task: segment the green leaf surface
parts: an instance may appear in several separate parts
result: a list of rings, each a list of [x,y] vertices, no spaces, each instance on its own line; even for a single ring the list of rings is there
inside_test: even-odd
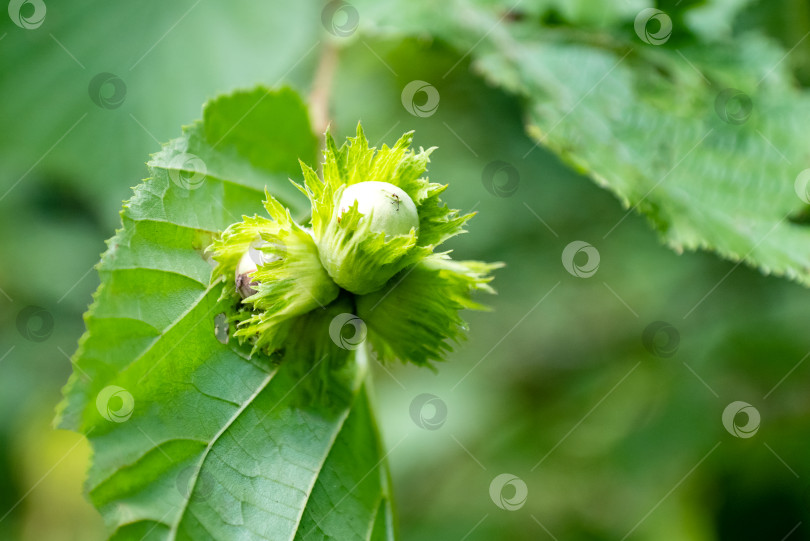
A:
[[[564,25],[548,26],[540,22],[550,8],[546,2],[507,3],[458,0],[436,10],[425,1],[378,8],[363,4],[375,24],[369,32],[424,32],[414,21],[429,21],[428,31],[443,38],[471,60],[471,67],[492,83],[525,98],[527,132],[538,144],[549,148],[576,169],[616,194],[624,206],[647,216],[667,244],[677,251],[708,248],[726,258],[810,285],[810,234],[803,211],[808,203],[807,183],[796,179],[810,162],[803,132],[810,118],[810,98],[795,83],[784,60],[787,53],[757,33],[728,40],[728,28],[710,35],[703,24],[713,17],[707,6],[671,13],[675,30],[667,42],[657,45],[643,42],[633,28],[636,12],[609,11],[613,25],[576,28]],[[603,241],[621,226],[621,221],[604,233]],[[727,6],[731,15],[743,5]]]
[[[767,77],[768,67],[778,64],[780,52],[755,39],[725,57],[706,55],[705,51],[688,45],[677,51],[632,48],[610,51],[574,44],[557,45],[527,44],[519,78],[533,97],[529,107],[529,133],[541,144],[545,144],[600,185],[614,191],[625,206],[644,213],[674,250],[711,249],[732,261],[740,261],[810,285],[810,229],[789,219],[804,206],[793,185],[808,159],[800,131],[810,116],[810,100],[787,87],[779,76],[757,87],[757,77]],[[724,101],[723,92],[749,95],[755,107],[741,124],[724,120],[739,104]],[[480,59],[487,76],[500,79],[496,74],[508,68],[502,57],[495,54]],[[557,85],[546,85],[542,79],[567,75],[565,89],[548,97]],[[678,56],[679,51],[708,79],[704,79]],[[571,74],[570,65],[584,66]]]
[[[86,433],[94,451],[86,487],[90,499],[102,514],[114,539],[393,539],[388,477],[365,385],[365,357],[362,348],[320,388],[322,359],[249,357],[249,348],[216,332],[228,307],[220,297],[222,282],[209,285],[213,266],[203,252],[219,232],[244,214],[261,213],[265,187],[293,211],[303,211],[305,201],[286,179],[299,170],[298,158],[312,160],[318,147],[303,103],[293,91],[258,89],[218,98],[205,107],[202,120],[184,129],[183,136],[168,143],[150,162],[150,177],[139,185],[122,212],[122,227],[109,242],[98,268],[102,282],[85,317],[87,331],[74,358],[75,369],[59,409],[59,426]]]

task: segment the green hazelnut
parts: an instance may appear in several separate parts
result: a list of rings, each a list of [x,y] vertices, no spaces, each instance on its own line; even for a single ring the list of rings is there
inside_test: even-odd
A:
[[[259,283],[252,279],[252,275],[258,270],[258,266],[282,259],[278,255],[272,254],[268,254],[260,249],[269,243],[260,240],[252,243],[248,250],[242,256],[235,270],[235,282],[237,291],[243,299],[253,295],[258,291],[254,288]]]
[[[407,235],[413,227],[418,233],[419,219],[417,208],[410,196],[400,188],[390,183],[377,181],[366,181],[347,186],[341,196],[339,203],[340,214],[347,212],[356,201],[358,212],[366,216],[371,215],[370,230],[377,233],[385,233],[386,237],[400,235]]]

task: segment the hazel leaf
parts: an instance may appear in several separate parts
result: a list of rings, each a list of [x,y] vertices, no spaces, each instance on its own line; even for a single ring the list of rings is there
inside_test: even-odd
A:
[[[388,476],[366,389],[364,349],[336,351],[327,329],[335,311],[351,308],[342,298],[323,309],[317,306],[288,325],[298,339],[275,355],[251,354],[249,344],[240,344],[225,316],[234,308],[232,295],[223,295],[224,282],[213,277],[213,264],[204,249],[241,216],[259,216],[265,187],[278,199],[267,199],[272,219],[254,220],[304,253],[315,245],[305,231],[288,223],[287,209],[302,212],[306,201],[286,181],[298,168],[298,159],[313,159],[317,146],[304,104],[294,91],[259,88],[216,98],[205,106],[202,120],[191,125],[150,160],[149,178],[138,185],[122,212],[122,223],[98,266],[101,284],[85,317],[87,330],[73,359],[76,369],[64,390],[65,397],[58,410],[58,426],[85,433],[94,452],[86,483],[87,498],[101,511],[112,539],[368,539],[394,539]],[[256,302],[288,301],[287,294],[260,287]],[[290,272],[266,265],[257,272],[264,279]],[[220,265],[235,265],[236,252],[224,255]],[[302,307],[291,301],[278,313],[297,312]]]

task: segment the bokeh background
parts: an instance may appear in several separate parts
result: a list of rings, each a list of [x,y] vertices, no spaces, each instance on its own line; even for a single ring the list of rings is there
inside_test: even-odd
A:
[[[358,5],[359,29],[339,41],[327,31],[321,2],[95,1],[70,3],[46,0],[47,14],[38,28],[23,29],[4,13],[0,15],[0,503],[0,539],[103,540],[102,521],[81,494],[90,449],[80,435],[51,429],[51,422],[83,325],[82,316],[99,281],[92,267],[119,223],[118,211],[146,170],[148,156],[200,115],[201,104],[218,93],[261,83],[309,92],[322,48],[339,45],[339,60],[329,103],[336,135],[349,135],[361,119],[371,141],[392,143],[403,131],[415,129],[417,145],[439,147],[430,166],[430,179],[452,185],[445,198],[456,208],[479,211],[467,234],[451,242],[458,257],[505,261],[508,267],[498,272],[492,313],[469,313],[470,337],[437,373],[409,366],[376,367],[375,382],[380,425],[389,448],[402,539],[633,539],[672,540],[810,539],[810,492],[809,291],[800,286],[703,253],[676,254],[663,246],[644,218],[632,213],[604,237],[627,214],[616,199],[539,147],[525,135],[521,101],[476,77],[467,54],[427,35],[398,36],[374,33],[374,11]],[[716,11],[719,25],[763,33],[783,46],[798,85],[810,81],[810,7],[797,0],[657,3],[673,17],[699,4],[733,5]],[[604,22],[597,2],[540,2],[544,20],[553,25],[613,25],[632,33],[632,15],[651,3],[626,1],[629,17]],[[588,279],[571,275],[560,261],[564,247],[577,239],[590,243],[599,253],[599,270]],[[401,91],[411,80],[431,81],[441,98],[434,115],[416,117],[402,106]],[[723,411],[734,401],[747,402],[761,415],[753,437],[736,437],[722,424]],[[511,476],[499,499],[491,497],[491,484],[503,473]],[[30,18],[37,5],[12,1],[9,9]],[[505,508],[525,485],[527,496],[515,510]],[[113,95],[122,83],[126,96],[112,104],[99,97]],[[504,177],[488,177],[496,161]]]

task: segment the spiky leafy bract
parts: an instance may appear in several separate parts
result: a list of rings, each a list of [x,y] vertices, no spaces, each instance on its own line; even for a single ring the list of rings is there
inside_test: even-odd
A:
[[[316,244],[310,234],[292,219],[288,210],[267,193],[264,205],[271,219],[259,216],[244,216],[243,221],[230,225],[209,248],[218,264],[212,278],[222,277],[227,284],[223,291],[223,296],[230,296],[239,305],[233,318],[238,326],[234,334],[241,341],[249,340],[253,347],[252,352],[260,350],[269,354],[282,347],[295,318],[333,301],[340,291],[321,265]],[[266,263],[260,263],[252,276],[256,293],[242,300],[238,296],[234,282],[236,268],[240,260],[251,246],[272,257],[265,257]]]
[[[325,370],[338,366],[348,354],[327,337],[329,324],[336,315],[353,312],[366,322],[370,342],[381,361],[401,360],[429,366],[432,361],[440,361],[464,335],[467,326],[458,313],[463,309],[484,309],[470,298],[475,291],[493,292],[489,285],[492,271],[502,265],[471,261],[453,261],[447,253],[434,253],[434,248],[452,236],[465,232],[464,225],[473,215],[450,209],[439,199],[446,186],[423,179],[432,149],[409,150],[414,132],[405,133],[393,147],[370,148],[360,124],[355,135],[339,148],[327,131],[322,180],[307,164],[301,162],[305,183],[296,186],[309,197],[312,207],[311,232],[293,221],[288,210],[268,194],[265,206],[270,218],[253,216],[231,225],[209,249],[218,263],[213,277],[225,279],[224,296],[233,300],[236,337],[253,345],[253,352],[274,353],[280,350],[315,360],[328,358],[321,368]],[[416,205],[420,226],[400,236],[371,230],[372,217],[359,213],[357,201],[349,208],[339,208],[342,193],[348,186],[369,181],[387,182],[401,188]],[[237,266],[251,247],[266,254],[251,277],[256,293],[241,300],[234,282]]]
[[[365,321],[369,331],[368,338],[380,360],[387,361],[398,359],[420,365],[430,365],[430,361],[443,359],[452,348],[450,341],[458,342],[464,337],[467,326],[458,313],[463,309],[486,309],[472,300],[472,294],[477,291],[494,292],[488,283],[492,280],[491,272],[503,265],[499,263],[490,264],[477,261],[453,261],[447,253],[429,255],[412,268],[402,271],[401,276],[397,276],[383,289],[357,299],[358,315]]]
[[[361,125],[358,123],[356,135],[338,148],[330,133],[326,132],[326,147],[324,151],[323,180],[306,163],[301,163],[305,181],[304,186],[297,185],[308,197],[312,205],[312,229],[324,267],[335,282],[348,291],[361,295],[379,290],[397,273],[430,255],[437,246],[447,239],[464,231],[464,225],[474,214],[460,215],[458,211],[450,209],[440,200],[439,195],[448,186],[430,182],[423,177],[433,148],[410,151],[413,132],[406,132],[392,148],[384,145],[378,150],[369,146]],[[347,210],[338,207],[343,190],[348,186],[366,181],[387,182],[401,188],[413,200],[419,215],[419,228],[402,235],[388,235],[370,230],[371,219],[358,212],[356,204]]]

